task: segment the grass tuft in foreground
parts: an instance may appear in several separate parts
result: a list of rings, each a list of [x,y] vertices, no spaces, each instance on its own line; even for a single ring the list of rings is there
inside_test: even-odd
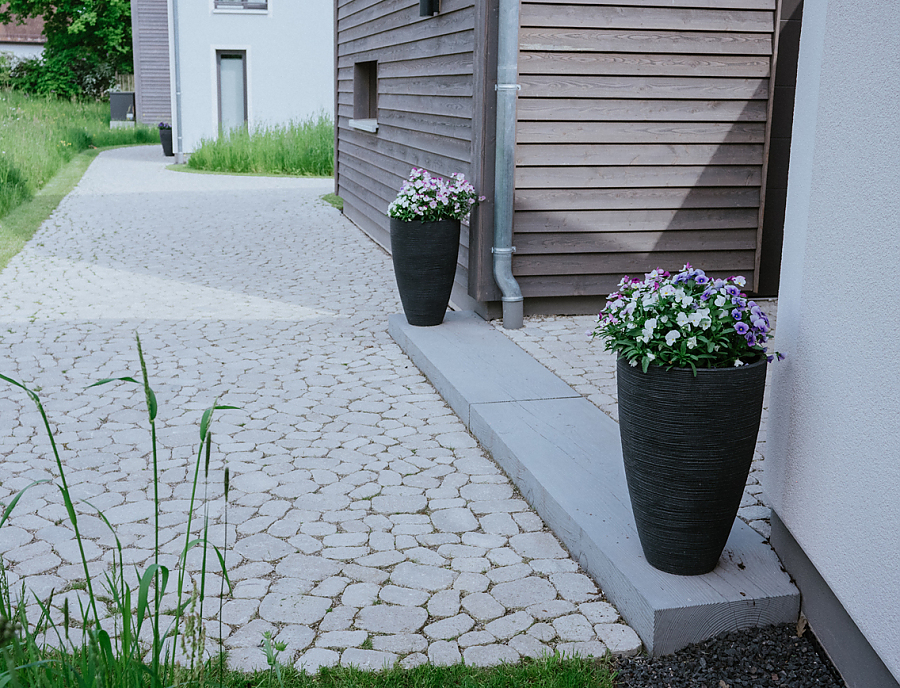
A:
[[[333,175],[334,127],[332,120],[324,114],[304,120],[283,125],[264,125],[251,130],[239,128],[222,134],[215,140],[203,139],[200,146],[192,152],[188,160],[188,167],[193,169],[220,172],[287,175],[296,176],[329,176]]]

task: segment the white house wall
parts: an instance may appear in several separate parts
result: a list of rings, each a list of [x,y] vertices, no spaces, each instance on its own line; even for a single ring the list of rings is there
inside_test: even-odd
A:
[[[900,130],[900,59],[900,3],[877,0],[819,0],[805,3],[799,62],[788,189],[776,344],[788,359],[774,367],[769,414],[767,469],[764,486],[773,509],[892,675],[900,680],[900,477],[900,339],[898,335],[898,265],[900,261],[900,170],[897,159]]]
[[[15,61],[36,58],[41,56],[44,48],[44,44],[33,44],[17,42],[8,42],[0,41],[0,54],[6,54],[12,57]]]
[[[292,120],[300,120],[321,112],[333,115],[334,99],[333,4],[331,0],[269,0],[269,10],[215,10],[212,0],[178,0],[178,11],[182,104],[183,147],[186,154],[195,149],[203,138],[215,138],[218,133],[218,112],[216,50],[245,50],[247,55],[248,122],[251,128],[265,124],[282,124]]]

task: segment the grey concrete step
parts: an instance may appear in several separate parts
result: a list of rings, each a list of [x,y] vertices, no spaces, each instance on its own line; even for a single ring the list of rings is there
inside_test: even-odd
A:
[[[389,332],[511,478],[525,497],[617,608],[626,622],[639,634],[651,655],[666,654],[727,631],[795,621],[799,611],[799,593],[772,549],[756,531],[737,519],[717,568],[707,575],[687,577],[668,574],[654,569],[644,560],[633,519],[624,472],[617,424],[488,323],[471,312],[449,312],[440,327],[410,327],[403,315],[390,315]]]

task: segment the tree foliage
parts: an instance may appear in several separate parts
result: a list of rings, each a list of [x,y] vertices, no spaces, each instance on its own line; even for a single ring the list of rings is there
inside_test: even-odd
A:
[[[13,84],[24,90],[37,93],[53,93],[67,97],[81,95],[97,97],[103,94],[112,83],[116,72],[131,72],[133,67],[130,0],[7,0],[0,10],[0,23],[9,23],[30,17],[41,17],[44,21],[44,34],[47,40],[42,59],[23,61],[13,71]]]

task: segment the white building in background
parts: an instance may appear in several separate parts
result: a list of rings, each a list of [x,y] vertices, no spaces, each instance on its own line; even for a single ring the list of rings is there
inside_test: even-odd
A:
[[[43,51],[46,40],[42,33],[44,21],[40,18],[29,18],[22,24],[0,24],[0,54],[11,55],[14,60],[19,60],[40,57]]]
[[[334,91],[333,3],[329,0],[131,0],[135,61],[137,118],[149,124],[170,120],[177,152],[179,135],[184,154],[193,151],[203,138],[215,138],[220,130],[247,124],[251,129],[262,124],[280,124],[309,117],[323,112],[333,117]],[[180,84],[180,99],[175,91]]]

